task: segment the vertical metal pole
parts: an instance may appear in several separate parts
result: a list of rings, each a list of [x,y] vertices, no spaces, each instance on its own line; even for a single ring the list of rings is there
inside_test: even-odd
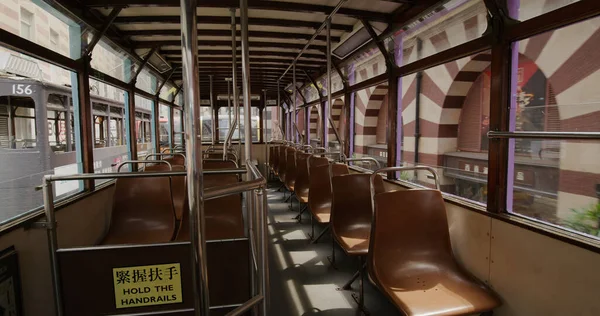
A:
[[[269,282],[268,253],[268,242],[266,216],[267,211],[266,206],[267,205],[266,198],[265,189],[262,188],[255,191],[255,205],[257,214],[256,218],[257,222],[256,236],[259,242],[258,244],[257,262],[259,267],[258,271],[259,289],[258,294],[264,296],[264,300],[261,304],[259,311],[259,315],[266,316],[268,313],[269,301],[269,290],[268,286]]]
[[[43,197],[46,220],[46,225],[51,267],[52,271],[52,274],[54,297],[56,316],[63,316],[63,307],[61,293],[60,270],[56,252],[58,249],[58,245],[54,210],[53,193],[53,185],[51,181],[44,179],[43,192]]]
[[[211,144],[214,145],[216,144],[217,121],[218,117],[216,117],[216,116],[213,98],[213,75],[209,75],[209,92],[210,104],[212,120],[211,129],[212,131]]]
[[[240,16],[241,32],[242,54],[242,73],[243,87],[244,115],[245,126],[244,130],[245,136],[245,160],[252,160],[252,154],[251,109],[250,71],[249,64],[248,29],[248,0],[240,0]]]
[[[323,129],[323,147],[329,148],[328,139],[329,131],[328,122],[328,118],[330,118],[330,114],[332,107],[332,81],[331,74],[332,70],[331,51],[331,18],[328,18],[326,25],[326,47],[327,69],[327,105],[324,110]],[[336,128],[333,125],[332,128]]]
[[[283,130],[283,117],[281,109],[280,89],[280,82],[278,79],[277,84],[277,101],[276,105],[277,113],[277,117],[278,123],[281,128],[282,132]],[[282,140],[284,140],[285,139],[285,135],[282,135]]]
[[[228,103],[228,128],[231,129],[233,125],[232,122],[232,118],[231,99],[231,89],[229,81],[226,78],[227,87],[228,95],[227,93]],[[224,141],[226,142],[229,140],[227,139]]]
[[[293,109],[291,113],[292,117],[291,118],[291,122],[292,122],[291,126],[294,126],[296,123],[296,117],[297,99],[296,78],[296,64],[294,61],[293,66]],[[298,136],[294,129],[295,128],[291,128],[292,134],[292,136],[291,140],[295,143],[299,142],[298,141]]]
[[[192,275],[194,282],[194,307],[196,316],[209,315],[209,298],[207,269],[204,214],[203,201],[202,154],[201,144],[197,144],[198,135],[202,134],[202,129],[199,124],[200,118],[200,99],[198,65],[197,30],[197,0],[181,0],[182,60],[185,103],[186,136],[186,157],[189,205],[190,228],[192,259]]]

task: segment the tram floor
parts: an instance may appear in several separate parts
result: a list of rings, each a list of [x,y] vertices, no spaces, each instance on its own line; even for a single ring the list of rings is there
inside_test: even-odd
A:
[[[317,315],[328,316],[361,315],[351,293],[358,293],[359,283],[355,281],[350,291],[337,290],[352,277],[358,267],[358,259],[345,256],[343,250],[336,245],[336,262],[337,270],[333,268],[327,258],[331,255],[332,247],[332,236],[328,233],[316,244],[311,244],[307,234],[311,232],[310,214],[305,211],[300,224],[294,218],[297,214],[299,207],[298,202],[294,200],[294,212],[289,209],[289,202],[284,202],[284,193],[276,191],[280,184],[274,182],[269,184],[268,195],[269,214],[268,225],[269,235],[270,279],[271,293],[270,306],[270,315],[278,316],[283,315],[298,316]],[[364,287],[366,307],[368,312],[372,315],[399,315],[394,306],[365,278]],[[316,236],[325,228],[315,223]]]

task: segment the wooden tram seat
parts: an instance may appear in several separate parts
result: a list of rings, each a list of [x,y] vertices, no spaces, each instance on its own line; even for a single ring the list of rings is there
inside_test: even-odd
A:
[[[310,184],[309,174],[308,161],[312,154],[298,152],[296,158],[296,166],[297,174],[295,184],[295,192],[298,199],[301,203],[308,203]]]
[[[288,146],[280,146],[279,148],[278,169],[278,174],[279,178],[282,183],[286,183],[285,182],[286,164],[287,166],[286,159],[287,161],[286,153]]]
[[[116,182],[110,227],[101,244],[144,244],[169,242],[173,238],[176,228],[171,188],[171,182],[169,177],[154,177],[150,178],[119,178]]]
[[[439,190],[418,190],[396,191],[377,194],[375,198],[375,218],[370,240],[370,249],[368,257],[368,269],[372,280],[396,306],[404,315],[454,315],[475,314],[490,311],[502,303],[484,284],[473,277],[456,262],[452,251],[444,202]]]
[[[313,156],[310,158],[309,189],[309,195],[308,202],[310,211],[313,217],[317,222],[326,224],[330,222],[332,196],[331,185],[331,180],[332,172],[335,171],[335,175],[349,174],[347,166],[340,164],[335,164],[330,167],[327,158]]]
[[[346,174],[348,175],[334,176],[332,179],[332,191],[331,222],[332,232],[335,239],[347,255],[356,256],[367,255],[369,248],[369,239],[371,230],[372,216],[372,206],[370,190],[370,180],[371,174]],[[377,175],[375,183],[375,192],[378,193],[384,192],[383,179]]]
[[[297,172],[296,167],[296,156],[297,150],[291,147],[286,150],[286,162],[285,181],[284,183],[289,192],[295,192],[295,184]]]
[[[215,199],[207,200],[204,203],[206,235],[206,240],[213,240],[239,238],[244,237],[244,226],[242,210],[242,201],[240,193]],[[238,176],[234,174],[214,174],[204,176],[204,189],[208,188],[218,186],[239,182]],[[204,162],[204,169],[229,169],[236,168],[235,162],[231,161],[208,161]],[[177,241],[187,241],[190,239],[189,230],[189,212],[184,212],[181,229],[177,237]]]

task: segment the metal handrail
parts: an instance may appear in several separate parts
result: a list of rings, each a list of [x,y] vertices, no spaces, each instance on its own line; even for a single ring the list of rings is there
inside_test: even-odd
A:
[[[381,168],[375,171],[371,177],[371,184],[374,179],[376,174],[384,172],[401,171],[424,170],[426,170],[432,173],[436,187],[437,190],[440,190],[439,177],[435,168],[429,166],[417,165],[418,166],[406,167],[398,166]]]
[[[343,162],[348,163],[348,162],[352,162],[361,161],[370,162],[374,163],[377,167],[377,169],[379,169],[381,168],[380,163],[379,161],[372,157],[351,158],[345,158],[344,156]]]
[[[381,168],[375,171],[370,177],[370,187],[371,205],[373,214],[372,219],[372,226],[373,228],[375,217],[375,188],[374,183],[375,179],[378,174],[383,172],[400,171],[421,170],[425,170],[430,171],[433,175],[437,190],[440,191],[439,177],[437,173],[434,168],[428,166],[424,166],[420,166],[404,167],[387,167]]]
[[[509,132],[489,131],[487,135],[489,139],[497,139],[518,138],[541,139],[572,139],[589,140],[600,139],[600,132],[549,132],[527,131]]]
[[[313,149],[311,145],[305,144],[307,145],[303,145],[301,148],[301,150],[306,151],[305,149],[309,150],[306,152],[308,153],[312,153]]]
[[[325,152],[327,152],[327,148],[323,147],[315,147],[313,150],[313,151],[315,154],[317,150]]]
[[[148,160],[149,157],[157,157],[174,156],[182,156],[184,160],[186,159],[185,155],[181,153],[153,153],[151,154],[147,154],[144,158],[144,160]]]
[[[169,166],[169,170],[172,170],[172,167],[170,163],[166,161],[162,160],[130,160],[122,162],[121,163],[117,165],[117,172],[120,172],[120,169],[125,165],[129,165],[129,164],[133,165],[138,164],[146,164],[159,163],[166,164]]]

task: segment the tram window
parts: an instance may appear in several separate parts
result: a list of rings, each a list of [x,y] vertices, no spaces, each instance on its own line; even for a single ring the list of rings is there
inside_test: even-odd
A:
[[[0,148],[7,149],[28,149],[37,147],[36,137],[37,133],[35,109],[35,104],[33,98],[27,97],[1,96],[0,101]]]
[[[212,122],[213,116],[212,114],[213,112],[210,107],[205,106],[201,106],[200,109],[201,122],[202,130],[202,141],[205,142],[210,142],[212,139]],[[234,138],[236,138],[235,135]]]
[[[265,135],[265,141],[269,141],[273,139],[281,139],[284,137],[278,127],[280,123],[277,116],[278,111],[277,107],[267,107],[264,114],[266,118]]]
[[[92,68],[97,70],[123,81],[129,81],[135,73],[136,69],[139,67],[139,63],[131,58],[128,54],[120,49],[109,41],[102,38],[95,47],[91,55],[95,57],[91,59],[91,64]]]
[[[166,105],[160,104],[159,109],[159,116],[160,138],[160,146],[161,150],[167,148],[171,148],[171,124],[170,126],[171,108]]]
[[[259,142],[258,135],[260,133],[259,128],[259,117],[258,108],[256,107],[251,107],[251,129],[252,141],[254,142]],[[244,109],[240,107],[240,128],[241,138],[243,142],[245,139],[244,127],[245,125],[244,113]]]
[[[535,0],[529,0],[527,1],[513,1],[511,6],[509,10],[511,17],[517,20],[524,21],[544,14],[555,10],[568,5],[580,1],[578,0],[565,0],[557,1]]]
[[[183,139],[182,134],[183,130],[182,119],[182,114],[181,110],[173,109],[173,122],[174,126],[173,129],[175,133],[173,137],[174,137],[174,145],[183,145]]]
[[[514,43],[514,51],[518,51],[518,63],[513,66],[512,96],[510,113],[511,125],[514,131],[559,132],[600,132],[600,95],[597,88],[600,83],[600,60],[598,54],[600,47],[600,18],[594,18]],[[509,211],[595,236],[600,238],[600,141],[561,140],[551,139],[512,139],[509,145],[509,170],[515,170],[509,176],[507,206]]]
[[[218,111],[218,116],[219,120],[218,127],[219,139],[222,143],[227,137],[229,132],[230,126],[230,119],[233,120],[235,116],[233,105],[231,108],[225,107],[220,107]]]
[[[154,123],[153,123],[157,115],[153,115],[154,101],[147,99],[136,94],[135,96],[136,120],[136,127],[137,159],[143,159],[148,154],[154,153],[155,151],[153,140]]]

